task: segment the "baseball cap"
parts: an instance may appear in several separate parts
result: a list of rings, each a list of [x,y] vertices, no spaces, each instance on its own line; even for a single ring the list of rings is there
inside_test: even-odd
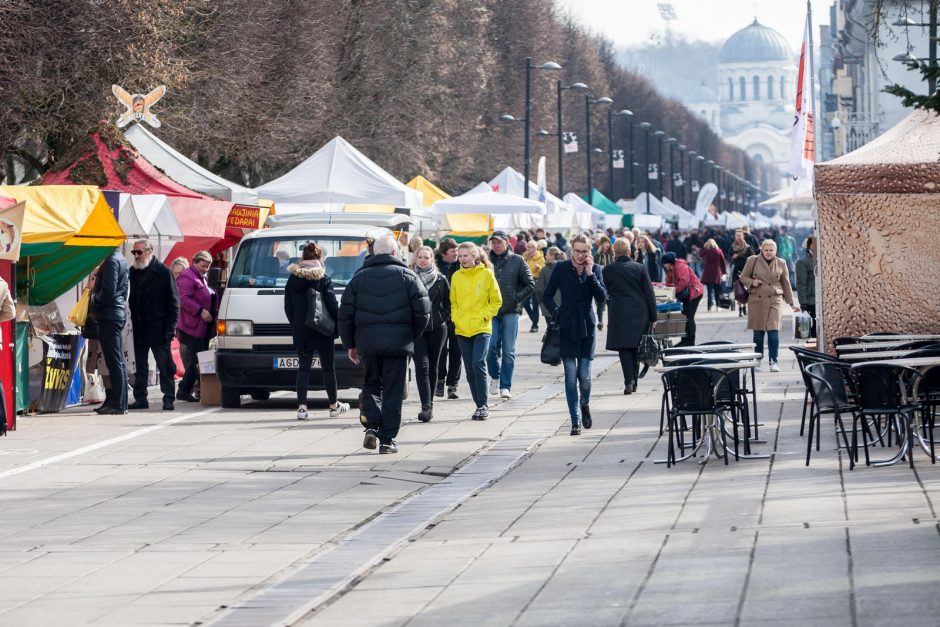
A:
[[[505,231],[501,230],[495,230],[490,237],[490,239],[501,239],[505,241],[509,241],[509,236]]]

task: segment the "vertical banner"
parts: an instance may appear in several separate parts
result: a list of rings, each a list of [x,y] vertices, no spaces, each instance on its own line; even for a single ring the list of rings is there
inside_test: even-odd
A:
[[[658,179],[658,164],[648,164],[648,179],[653,180]]]
[[[61,411],[65,408],[68,392],[71,386],[78,358],[80,336],[76,334],[56,334],[43,338],[43,348],[44,354],[40,393],[36,411],[43,413],[52,413]]]
[[[618,149],[613,151],[613,167],[616,169],[622,169],[625,167],[625,163],[624,150]]]
[[[0,385],[3,389],[2,398],[4,405],[4,410],[0,415],[5,416],[8,430],[15,428],[16,395],[14,394],[15,350],[15,344],[17,336],[15,319],[7,322],[0,323],[0,337],[2,341],[0,345]],[[0,275],[8,284],[13,285],[13,263],[8,261],[0,261]]]
[[[563,132],[562,136],[564,151],[566,153],[574,153],[578,152],[577,135],[573,132]]]
[[[541,156],[538,161],[537,168],[537,200],[544,203],[546,199],[546,190],[547,186],[546,175],[546,156]],[[528,181],[525,182],[528,186]]]

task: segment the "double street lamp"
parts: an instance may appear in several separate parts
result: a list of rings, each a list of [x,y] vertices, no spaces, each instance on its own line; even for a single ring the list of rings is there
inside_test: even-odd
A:
[[[663,139],[665,136],[665,132],[661,130],[657,130],[652,135],[657,138],[658,148],[658,156],[657,173],[659,185],[659,198],[662,199],[664,194],[663,179],[663,164],[664,160],[663,155]]]
[[[524,197],[529,198],[530,162],[530,145],[531,105],[531,71],[534,69],[551,70],[561,70],[562,66],[554,62],[547,62],[540,65],[533,65],[531,57],[526,57],[525,85],[525,106],[524,129]]]
[[[572,90],[580,92],[588,91],[589,87],[583,83],[577,82],[567,86],[562,86],[562,81],[558,80],[556,84],[556,133],[552,133],[542,130],[537,131],[537,135],[542,136],[555,136],[557,140],[558,180],[558,197],[562,198],[564,194],[564,182],[563,167],[564,147],[562,105],[562,92],[566,90]]]
[[[675,191],[676,183],[674,159],[674,150],[678,142],[677,138],[670,137],[665,141],[669,146],[669,168],[670,176],[669,189],[670,191],[669,196],[671,201],[675,202]]]
[[[651,123],[647,122],[643,122],[638,125],[644,132],[645,154],[645,161],[646,171],[645,178],[646,208],[646,214],[650,213],[650,203],[649,199],[650,193],[650,133]]]
[[[608,197],[614,198],[614,160],[613,137],[613,117],[626,118],[629,120],[630,133],[629,131],[630,154],[624,156],[624,165],[629,162],[632,163],[633,158],[632,143],[633,114],[631,111],[624,109],[614,113],[612,108],[608,108],[607,116],[608,134],[608,155],[609,159],[608,168],[609,179],[608,188]],[[630,176],[632,181],[632,167]]]

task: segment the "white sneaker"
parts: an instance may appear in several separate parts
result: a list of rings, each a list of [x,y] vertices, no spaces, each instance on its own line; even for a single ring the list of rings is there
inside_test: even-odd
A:
[[[772,372],[780,372],[780,369],[776,361],[771,361],[769,364],[769,370]]]
[[[755,371],[762,371],[762,360],[758,359],[757,362],[757,364],[755,368]]]
[[[302,407],[298,409],[297,414],[297,420],[307,420],[308,418],[308,413],[306,409],[307,408]]]
[[[503,388],[499,390],[500,397],[503,399],[507,399],[507,400],[512,398],[511,392],[509,388]]]
[[[336,417],[345,412],[349,410],[350,407],[348,403],[338,402],[336,406],[330,408],[329,414],[331,418]]]
[[[495,395],[499,394],[499,379],[491,379],[489,386],[489,395]]]

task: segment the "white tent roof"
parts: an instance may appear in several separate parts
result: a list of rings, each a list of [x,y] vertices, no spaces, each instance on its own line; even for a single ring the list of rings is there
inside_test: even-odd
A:
[[[489,214],[494,216],[512,214],[535,214],[539,216],[546,213],[544,203],[529,199],[491,191],[479,191],[475,189],[465,194],[438,201],[432,206],[432,211],[437,215],[452,213],[480,213]]]
[[[279,215],[336,208],[346,204],[382,204],[408,208],[417,213],[423,205],[421,192],[406,186],[376,164],[349,143],[340,137],[336,137],[288,173],[255,189],[260,197],[274,201]]]
[[[634,227],[638,228],[645,231],[651,231],[661,229],[663,225],[663,221],[662,216],[658,215],[641,213],[633,214]]]
[[[121,193],[119,199],[119,225],[124,232],[128,242],[138,239],[147,239],[151,241],[157,258],[162,259],[172,248],[175,243],[184,239],[180,226],[167,198],[165,195],[133,195]]]
[[[725,216],[725,224],[727,228],[738,228],[742,226],[748,225],[748,218],[739,212],[731,211],[733,212],[726,212],[721,215]]]
[[[673,210],[678,219],[678,225],[680,229],[698,228],[700,221],[695,216],[667,198],[664,198],[661,202],[669,209]]]
[[[679,214],[676,210],[666,206],[664,203],[654,196],[643,193],[639,193],[635,201],[636,214],[644,213],[648,213],[656,215],[665,216],[668,221],[678,221]],[[649,209],[647,212],[647,203],[649,203]]]
[[[159,139],[140,124],[134,123],[124,131],[125,137],[144,158],[164,172],[172,179],[190,189],[223,200],[228,200],[238,203],[256,205],[258,198],[258,193],[251,189],[227,180],[209,171],[186,157]]]
[[[601,210],[594,207],[582,198],[573,192],[570,192],[564,196],[564,203],[575,210],[576,213],[587,212],[598,218],[601,218],[607,214]]]
[[[516,196],[524,197],[524,176],[520,173],[511,167],[507,167],[489,182],[491,188],[499,192]],[[556,196],[546,190],[544,202],[548,211],[552,211],[557,208],[562,206],[564,202]],[[529,199],[534,200],[538,200],[539,196],[538,186],[529,180]]]

